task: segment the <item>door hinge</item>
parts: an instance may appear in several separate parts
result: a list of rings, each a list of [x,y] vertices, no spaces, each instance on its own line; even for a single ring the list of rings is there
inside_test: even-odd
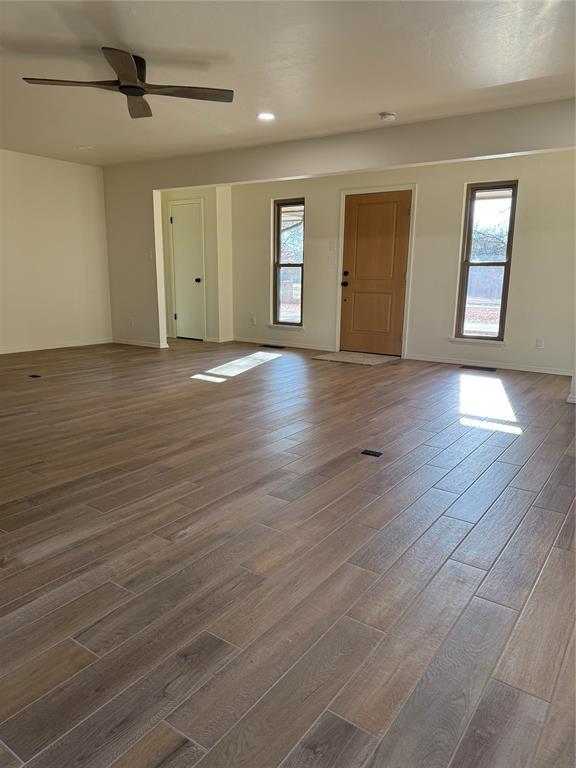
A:
[[[174,320],[177,320],[177,315],[178,314],[174,313]]]
[[[173,218],[174,217],[170,216],[169,220],[172,225],[173,222]]]

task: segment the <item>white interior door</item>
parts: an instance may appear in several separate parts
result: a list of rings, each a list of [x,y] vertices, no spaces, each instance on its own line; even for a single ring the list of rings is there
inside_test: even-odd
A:
[[[178,337],[197,339],[205,339],[205,303],[204,258],[203,208],[201,200],[172,203],[170,208],[174,281],[174,306],[176,333]]]

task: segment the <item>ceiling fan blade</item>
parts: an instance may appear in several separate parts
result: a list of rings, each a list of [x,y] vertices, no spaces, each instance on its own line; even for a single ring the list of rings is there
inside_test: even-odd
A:
[[[107,47],[102,47],[102,52],[110,65],[116,73],[121,84],[138,84],[138,73],[135,60],[131,53],[118,49]]]
[[[24,77],[23,80],[30,84],[61,86],[84,87],[97,88],[116,91],[118,86],[118,82],[114,80],[108,81],[76,81],[66,80],[50,79],[30,78]]]
[[[127,96],[128,109],[132,118],[152,117],[152,111],[149,105],[142,96]]]
[[[133,57],[136,67],[138,79],[143,83],[145,82],[146,78],[146,60],[142,57],[137,55],[133,55]]]
[[[223,102],[233,102],[234,91],[225,89],[164,85],[146,84],[143,84],[147,94],[168,96],[182,98]]]

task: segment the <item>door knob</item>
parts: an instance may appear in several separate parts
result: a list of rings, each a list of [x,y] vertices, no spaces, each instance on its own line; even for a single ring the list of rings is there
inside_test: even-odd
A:
[[[349,282],[347,281],[342,281],[341,284],[342,287],[347,287],[349,284]]]
[[[201,283],[202,279],[200,277],[196,277],[198,278],[195,278],[195,282],[197,283]]]

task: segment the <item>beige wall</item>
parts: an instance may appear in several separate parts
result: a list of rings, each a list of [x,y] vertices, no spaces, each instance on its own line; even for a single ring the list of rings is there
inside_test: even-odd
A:
[[[0,150],[0,352],[9,352],[111,341],[111,327],[102,169],[8,151]]]
[[[106,210],[110,259],[110,280],[114,333],[116,338],[156,344],[161,343],[161,330],[154,231],[153,190],[212,185],[388,168],[404,165],[449,161],[574,146],[574,102],[563,101],[406,125],[398,125],[365,132],[214,153],[105,167]]]
[[[485,363],[516,368],[571,373],[574,347],[574,151],[565,151],[521,157],[423,166],[372,173],[233,187],[233,215],[235,336],[239,339],[331,349],[337,344],[339,267],[336,258],[340,248],[341,199],[342,191],[413,185],[415,189],[409,305],[405,337],[405,356],[433,360]],[[470,341],[463,343],[450,341],[454,328],[465,185],[471,182],[518,178],[519,186],[507,321],[504,345]],[[301,197],[306,198],[304,330],[270,328],[271,202],[274,198]],[[535,337],[544,338],[544,349],[535,349]],[[250,317],[256,317],[257,326],[250,325]]]

